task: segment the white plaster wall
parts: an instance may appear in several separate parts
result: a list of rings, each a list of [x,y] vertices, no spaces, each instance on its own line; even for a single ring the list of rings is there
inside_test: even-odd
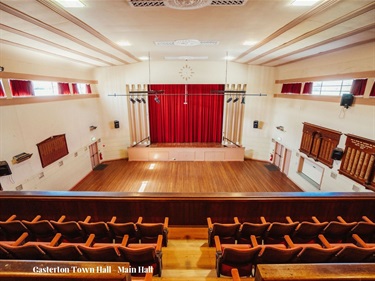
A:
[[[64,101],[0,107],[0,159],[7,161],[11,168],[13,175],[1,177],[0,181],[4,190],[16,190],[16,186],[22,185],[23,190],[68,190],[87,175],[91,170],[91,164],[87,147],[91,142],[92,137],[100,138],[100,130],[98,110],[98,99],[84,99],[75,101]],[[69,155],[62,157],[63,165],[59,166],[57,161],[46,167],[42,168],[36,144],[54,135],[66,134]],[[34,154],[31,158],[19,164],[12,164],[12,157],[23,152]],[[98,129],[94,131],[89,130],[90,125],[98,125]],[[40,177],[43,171],[44,176]]]
[[[296,183],[306,191],[319,191],[297,173],[299,158],[305,155],[298,151],[302,134],[303,122],[307,122],[343,132],[340,140],[339,147],[344,148],[346,139],[344,134],[348,133],[364,137],[370,139],[375,139],[375,107],[368,105],[354,105],[344,112],[342,107],[337,103],[290,99],[276,98],[275,97],[271,124],[272,130],[272,138],[276,140],[292,151],[292,157],[288,176]],[[369,44],[364,46],[352,48],[335,53],[325,55],[300,62],[279,67],[275,69],[276,79],[284,79],[308,77],[374,70],[375,68],[375,44]],[[364,187],[348,178],[337,173],[342,161],[335,161],[332,169],[320,163],[316,163],[324,168],[324,172],[321,189],[323,191],[353,191],[353,185],[357,186],[360,191],[367,191]],[[285,132],[278,131],[275,127],[280,125],[285,127]],[[337,174],[336,180],[331,177],[331,173]],[[367,87],[371,87],[373,83],[369,83]]]
[[[87,175],[92,170],[89,156],[88,145],[92,143],[91,138],[101,139],[101,123],[99,99],[81,99],[65,101],[6,106],[0,106],[0,160],[8,162],[13,174],[9,176],[0,177],[0,182],[4,190],[15,190],[18,186],[22,185],[23,190],[68,190]],[[93,80],[93,67],[82,64],[69,60],[54,57],[16,48],[11,48],[3,44],[1,48],[0,57],[1,65],[5,67],[5,72],[10,72],[89,80]],[[36,144],[54,135],[66,134],[69,154],[62,159],[63,165],[59,166],[58,161],[46,167],[42,168]],[[23,152],[32,153],[32,158],[18,164],[12,164],[12,157]],[[91,125],[99,126],[97,130],[93,131],[88,130]]]

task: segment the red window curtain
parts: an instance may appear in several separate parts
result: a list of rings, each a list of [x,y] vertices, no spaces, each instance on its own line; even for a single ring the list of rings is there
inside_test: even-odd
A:
[[[287,93],[296,94],[300,94],[302,86],[302,83],[286,83],[288,84],[283,84],[281,93]]]
[[[307,82],[304,84],[303,93],[304,94],[312,94],[313,84],[313,82]]]
[[[149,90],[163,90],[164,92],[158,95],[159,103],[154,100],[155,95],[149,95],[150,139],[152,143],[175,143],[198,142],[211,142],[220,143],[222,140],[222,127],[223,111],[224,95],[212,94],[211,90],[224,90],[224,85],[209,85],[203,84],[201,85],[149,85]]]
[[[72,83],[73,94],[79,94],[79,92],[78,85],[76,83]]]
[[[0,83],[0,97],[5,97],[5,94],[2,83]]]
[[[86,84],[86,92],[87,94],[91,94],[92,93],[90,84]]]
[[[375,97],[375,81],[374,83],[371,90],[370,95],[370,97]]]
[[[10,80],[10,87],[12,92],[12,96],[34,96],[34,92],[33,88],[32,83],[31,81],[19,80]]]
[[[69,83],[58,83],[58,91],[59,95],[69,95],[70,93]]]
[[[350,92],[351,93],[355,96],[363,96],[364,94],[367,82],[367,79],[355,79],[357,80],[353,80],[352,86]]]

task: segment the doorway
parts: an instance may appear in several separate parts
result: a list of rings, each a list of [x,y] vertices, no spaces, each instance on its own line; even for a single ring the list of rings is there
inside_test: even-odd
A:
[[[287,175],[288,175],[289,171],[289,167],[291,158],[291,150],[286,148],[281,144],[277,142],[275,144],[275,148],[274,159],[273,164],[278,167],[280,171]]]

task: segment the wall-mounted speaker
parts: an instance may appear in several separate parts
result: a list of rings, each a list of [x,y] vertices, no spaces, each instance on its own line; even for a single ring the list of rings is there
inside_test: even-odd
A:
[[[337,147],[335,148],[334,148],[332,152],[331,157],[334,160],[341,160],[342,158],[344,153],[343,149]]]
[[[116,120],[114,122],[114,128],[117,129],[120,127],[119,122],[120,121]]]
[[[343,94],[341,98],[340,105],[340,106],[344,106],[346,108],[350,107],[353,103],[354,99],[354,95],[352,94]]]
[[[0,161],[0,176],[2,176],[11,175],[12,173],[8,164],[6,161]]]

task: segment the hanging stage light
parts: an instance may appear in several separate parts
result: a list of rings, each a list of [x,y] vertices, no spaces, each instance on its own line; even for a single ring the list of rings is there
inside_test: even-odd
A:
[[[134,104],[136,101],[136,99],[135,101],[133,97],[130,97],[130,101]]]
[[[237,95],[233,101],[233,103],[236,103],[239,99],[239,97]]]
[[[145,105],[146,101],[142,96],[141,100]]]
[[[141,98],[140,100],[137,96],[136,101],[139,103],[143,102],[141,100]]]
[[[160,100],[159,100],[158,96],[154,96],[156,97],[154,99],[156,103],[160,104]]]
[[[232,97],[229,97],[226,102],[228,103],[232,101]]]
[[[245,96],[243,96],[241,102],[241,104],[245,104]]]

